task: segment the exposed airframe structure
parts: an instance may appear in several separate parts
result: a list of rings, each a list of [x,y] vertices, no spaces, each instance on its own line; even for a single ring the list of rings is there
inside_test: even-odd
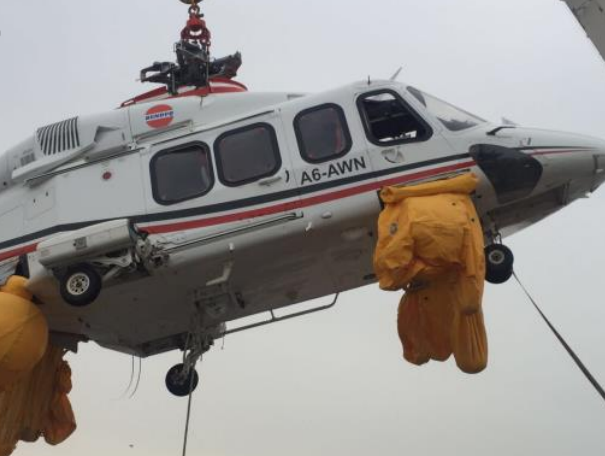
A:
[[[588,36],[592,41],[605,60],[605,0],[562,0],[565,1],[585,30]]]

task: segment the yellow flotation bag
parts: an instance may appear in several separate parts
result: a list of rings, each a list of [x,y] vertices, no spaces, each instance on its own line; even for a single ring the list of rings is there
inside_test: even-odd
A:
[[[488,355],[487,342],[482,310],[485,270],[484,245],[483,232],[478,215],[470,196],[477,186],[478,178],[473,174],[469,173],[453,178],[404,187],[390,187],[382,190],[381,198],[386,206],[379,217],[378,230],[379,238],[374,257],[374,266],[381,288],[389,291],[406,290],[400,303],[398,321],[398,330],[403,346],[405,359],[417,365],[423,364],[431,360],[445,361],[453,354],[460,369],[469,373],[478,373],[486,367]]]
[[[2,391],[31,371],[42,358],[47,349],[48,341],[48,326],[45,318],[39,309],[31,301],[32,297],[25,287],[27,279],[13,275],[8,281],[6,285],[0,288],[0,391]]]
[[[50,346],[43,358],[29,375],[0,395],[0,456],[9,456],[14,450],[19,440],[27,442],[34,442],[43,437],[48,444],[57,445],[66,440],[76,430],[76,423],[73,411],[67,395],[71,390],[71,371],[68,365],[63,359],[65,352],[61,349]]]
[[[32,297],[26,289],[26,279],[14,276],[10,278],[6,285],[0,288],[0,456],[8,456],[13,452],[19,440],[33,442],[43,437],[47,443],[55,445],[61,443],[73,433],[76,427],[74,415],[67,395],[71,389],[71,372],[69,366],[63,359],[66,351],[48,344],[48,326],[43,315],[31,301]]]

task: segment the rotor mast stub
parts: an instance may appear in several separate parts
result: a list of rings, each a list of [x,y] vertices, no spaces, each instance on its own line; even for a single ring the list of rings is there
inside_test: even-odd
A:
[[[242,62],[241,55],[237,53],[220,59],[211,59],[210,51],[212,35],[205,22],[204,17],[200,10],[199,4],[204,0],[179,0],[184,4],[189,5],[189,17],[185,26],[180,33],[180,40],[175,44],[176,62],[155,62],[152,66],[145,68],[141,71],[141,81],[164,84],[168,92],[174,96],[179,95],[179,89],[184,87],[205,88],[211,89],[211,79],[220,77],[230,79],[235,77]]]

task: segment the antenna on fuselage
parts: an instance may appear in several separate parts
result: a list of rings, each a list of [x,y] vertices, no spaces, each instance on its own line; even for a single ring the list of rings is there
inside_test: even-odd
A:
[[[399,69],[391,76],[390,81],[396,81],[400,75],[403,69],[403,67],[399,67]]]

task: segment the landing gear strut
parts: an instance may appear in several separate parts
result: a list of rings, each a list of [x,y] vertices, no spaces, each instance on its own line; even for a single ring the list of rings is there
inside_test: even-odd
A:
[[[501,284],[509,280],[513,274],[514,256],[511,250],[507,247],[501,244],[492,244],[485,247],[486,270],[486,280],[491,283],[496,284]]]

